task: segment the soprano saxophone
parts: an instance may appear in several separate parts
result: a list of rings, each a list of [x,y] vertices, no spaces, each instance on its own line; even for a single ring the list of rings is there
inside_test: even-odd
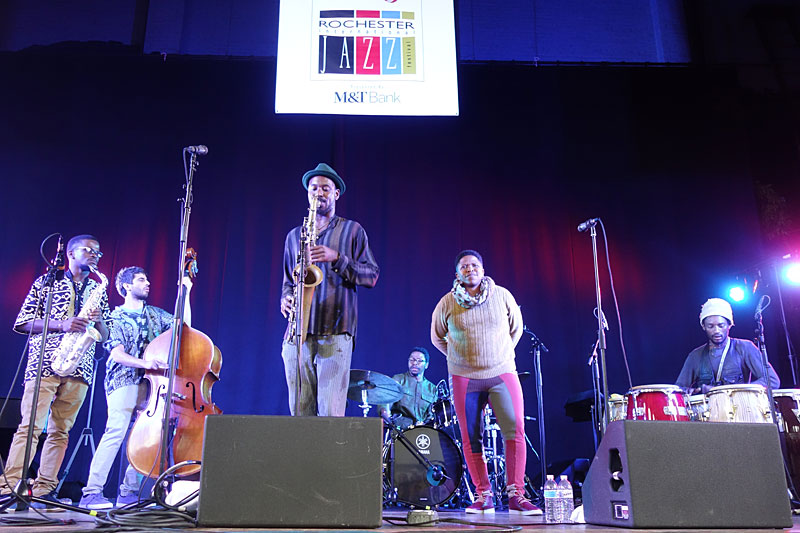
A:
[[[71,375],[78,367],[83,357],[94,343],[101,341],[102,337],[98,330],[94,327],[94,322],[89,322],[85,332],[68,332],[64,334],[60,344],[54,353],[51,363],[52,370],[58,375],[65,377]],[[77,317],[88,318],[90,312],[100,308],[103,296],[108,285],[108,279],[100,272],[92,267],[92,271],[100,278],[101,282],[89,295]]]
[[[304,218],[300,233],[300,244],[295,268],[292,275],[294,280],[292,308],[289,313],[290,333],[288,342],[295,343],[299,333],[301,339],[300,343],[305,342],[307,335],[311,304],[316,286],[322,282],[323,276],[321,269],[317,266],[308,262],[305,251],[310,246],[315,246],[318,235],[316,226],[317,198],[312,196],[308,212],[308,216]]]

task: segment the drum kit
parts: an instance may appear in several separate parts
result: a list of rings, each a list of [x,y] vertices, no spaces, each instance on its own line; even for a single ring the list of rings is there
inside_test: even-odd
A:
[[[443,386],[438,398],[430,407],[425,421],[420,424],[402,428],[391,419],[386,420],[387,429],[383,447],[384,471],[384,501],[388,504],[401,503],[415,507],[456,506],[473,502],[472,490],[467,480],[467,475],[455,410],[450,392]],[[403,392],[399,384],[388,376],[373,371],[353,369],[350,373],[347,399],[358,402],[366,418],[372,405],[385,405],[394,403],[402,398]],[[499,428],[492,415],[491,409],[488,405],[484,413],[484,448],[491,479],[500,491],[504,488],[505,462],[501,448],[502,444]]]

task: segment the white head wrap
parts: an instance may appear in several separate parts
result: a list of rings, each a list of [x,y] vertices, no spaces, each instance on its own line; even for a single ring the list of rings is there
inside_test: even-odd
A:
[[[702,327],[704,318],[711,316],[721,316],[729,320],[730,324],[733,325],[733,315],[731,305],[726,300],[719,298],[710,298],[702,305],[699,317],[701,325]]]

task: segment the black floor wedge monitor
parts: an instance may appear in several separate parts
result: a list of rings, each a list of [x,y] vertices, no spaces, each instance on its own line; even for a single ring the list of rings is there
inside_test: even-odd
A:
[[[382,420],[378,418],[213,415],[206,418],[198,510],[198,524],[204,527],[378,528],[382,520]]]
[[[792,528],[790,507],[777,429],[775,425],[764,423],[675,422],[621,420],[610,424],[590,467],[583,489],[584,512],[587,523],[632,528]]]

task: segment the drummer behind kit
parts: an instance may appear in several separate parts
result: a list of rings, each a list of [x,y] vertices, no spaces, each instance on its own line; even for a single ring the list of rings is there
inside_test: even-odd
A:
[[[472,503],[473,497],[467,478],[453,403],[446,386],[439,386],[437,400],[432,405],[424,423],[403,428],[396,424],[394,418],[383,417],[388,430],[384,438],[383,457],[383,489],[385,503],[393,504],[398,503],[424,508],[456,503],[460,505]],[[371,407],[394,403],[401,399],[403,391],[400,385],[390,377],[374,371],[353,369],[350,374],[347,399],[358,402],[364,417],[368,416]],[[492,425],[487,423],[487,460],[504,465],[504,460],[496,446],[491,446]],[[492,412],[487,409],[487,418]],[[500,474],[505,471],[501,465]]]

